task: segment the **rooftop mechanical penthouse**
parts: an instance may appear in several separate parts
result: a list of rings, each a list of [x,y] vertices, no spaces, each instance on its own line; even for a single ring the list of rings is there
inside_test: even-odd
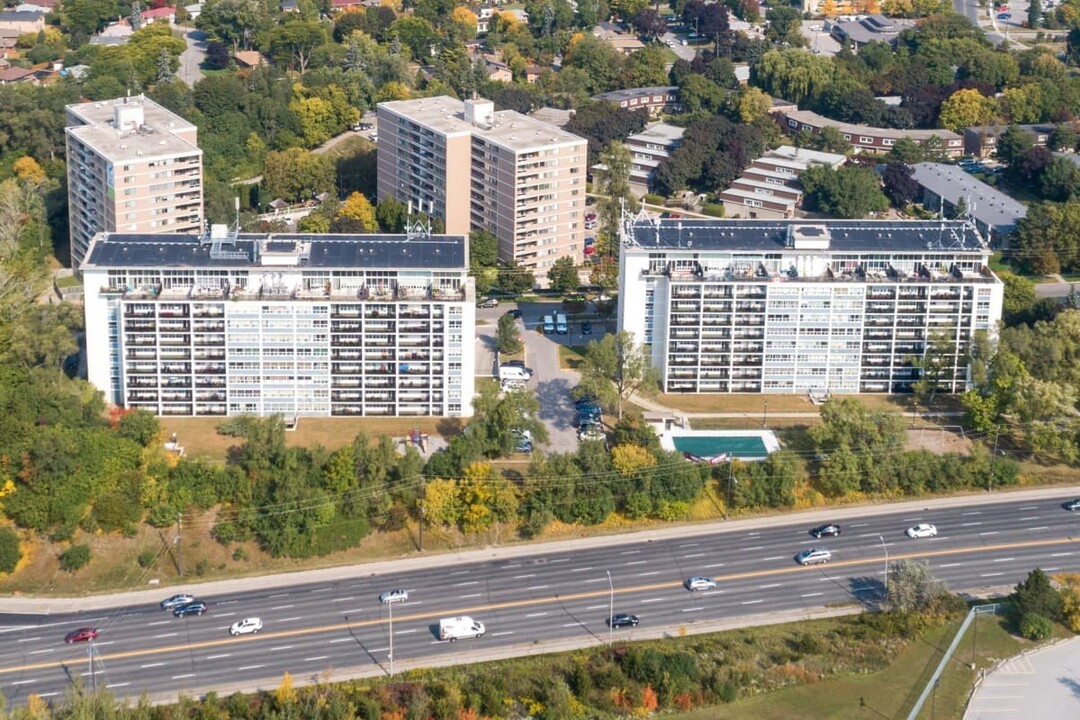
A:
[[[205,235],[137,235],[102,233],[93,238],[83,265],[89,379],[112,403],[164,415],[185,416],[255,414],[297,416],[459,416],[471,414],[474,373],[474,293],[468,270],[466,237],[432,235],[424,227],[403,235],[235,235],[217,225]]]
[[[665,392],[710,393],[824,393],[908,392],[921,373],[915,361],[930,352],[944,360],[945,369],[935,375],[940,391],[959,392],[967,387],[967,348],[977,330],[995,339],[1002,308],[1003,284],[986,266],[990,251],[973,227],[960,221],[661,221],[627,218],[622,227],[619,309],[619,324],[649,346]]]

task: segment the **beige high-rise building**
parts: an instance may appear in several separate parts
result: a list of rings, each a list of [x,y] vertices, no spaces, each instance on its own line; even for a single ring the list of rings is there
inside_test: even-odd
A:
[[[378,109],[378,198],[392,197],[444,219],[447,233],[461,234],[473,229],[486,229],[497,237],[500,260],[514,261],[536,272],[538,282],[546,282],[545,273],[559,257],[569,256],[580,263],[584,248],[584,213],[586,194],[587,141],[555,126],[512,111],[495,111],[493,102],[485,100],[459,100],[444,96],[414,100],[380,103]]]
[[[142,95],[106,101],[71,104],[66,109],[70,243],[72,267],[78,269],[95,234],[105,231],[131,233],[200,233],[203,229],[202,153],[197,144],[197,127]]]

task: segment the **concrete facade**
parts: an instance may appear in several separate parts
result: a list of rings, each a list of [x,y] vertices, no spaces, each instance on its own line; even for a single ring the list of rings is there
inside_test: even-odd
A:
[[[85,299],[88,379],[114,404],[170,416],[270,415],[301,416],[470,416],[474,389],[475,301],[465,237],[416,234],[385,236],[313,235],[237,235],[218,225],[205,235],[99,234],[94,238],[82,267]]]
[[[166,233],[197,233],[203,229],[202,153],[197,144],[197,127],[147,98],[137,96],[108,101],[69,105],[66,109],[66,130],[70,236],[72,267],[78,268],[93,237],[101,232]]]
[[[537,273],[539,281],[559,257],[570,256],[577,261],[584,244],[583,212],[586,194],[586,140],[546,123],[513,111],[495,112],[492,102],[439,97],[382,103],[378,107],[378,198],[392,197],[445,220],[447,233],[463,234],[472,229],[485,229],[497,236],[500,260],[519,264]]]
[[[961,392],[967,388],[967,348],[975,332],[985,332],[994,340],[1002,310],[1003,284],[987,267],[990,251],[973,227],[961,222],[764,221],[627,220],[622,227],[618,325],[650,348],[664,393],[860,393],[909,391],[920,373],[911,361],[943,341],[949,346],[938,385],[939,392]]]

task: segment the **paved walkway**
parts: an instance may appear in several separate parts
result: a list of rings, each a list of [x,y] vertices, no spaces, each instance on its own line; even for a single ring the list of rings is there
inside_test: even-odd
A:
[[[1007,720],[1033,718],[1040,720],[1074,720],[1080,716],[1080,638],[1073,638],[1063,643],[1012,658],[1004,662],[988,674],[973,696],[965,713],[964,720]]]
[[[638,394],[634,394],[629,398],[630,402],[649,412],[672,415],[687,419],[706,418],[754,419],[759,421],[762,417],[761,411],[726,412],[688,412],[666,406]],[[967,414],[962,411],[900,411],[903,417],[917,417],[925,419],[931,419],[943,417],[959,417]],[[768,412],[768,418],[816,418],[820,416],[820,410],[806,412]]]

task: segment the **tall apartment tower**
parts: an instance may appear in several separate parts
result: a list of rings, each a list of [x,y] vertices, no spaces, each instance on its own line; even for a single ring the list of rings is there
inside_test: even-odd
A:
[[[558,258],[569,256],[580,261],[584,245],[583,213],[586,195],[587,141],[555,126],[512,111],[495,111],[493,102],[485,100],[459,100],[444,96],[414,100],[386,102],[378,105],[378,199],[392,197],[445,220],[447,233],[463,234],[472,229],[485,229],[496,235],[500,260],[515,262],[538,273],[539,280]]]
[[[103,102],[72,104],[66,110],[71,267],[79,269],[91,240],[98,232],[150,233],[195,233],[203,231],[202,151],[197,147],[197,127],[142,95]]]

